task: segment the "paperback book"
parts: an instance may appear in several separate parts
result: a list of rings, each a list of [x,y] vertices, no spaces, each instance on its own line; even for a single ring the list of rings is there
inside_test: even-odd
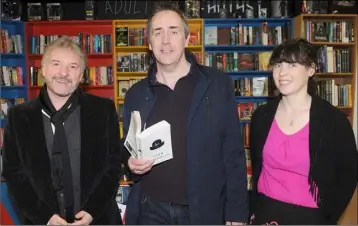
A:
[[[154,165],[164,162],[173,158],[172,146],[171,135],[171,129],[170,125],[167,121],[163,120],[141,131],[141,117],[139,111],[135,111],[131,113],[131,119],[129,128],[127,136],[124,144],[127,149],[134,158],[154,159]]]

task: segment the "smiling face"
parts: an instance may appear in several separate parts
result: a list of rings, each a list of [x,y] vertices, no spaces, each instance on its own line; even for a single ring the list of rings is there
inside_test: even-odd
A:
[[[307,92],[308,81],[310,77],[314,75],[314,69],[310,67],[309,68],[298,63],[292,63],[283,62],[277,63],[273,66],[273,76],[276,86],[282,95],[291,95],[295,93],[303,92]]]
[[[294,40],[289,40],[281,44],[273,51],[269,61],[269,65],[272,69],[274,81],[276,86],[282,95],[291,95],[300,92],[309,92],[308,87],[310,78],[314,75],[317,62],[317,51],[307,40],[301,39],[292,39]]]
[[[186,35],[183,19],[176,12],[169,10],[165,10],[159,12],[154,15],[151,21],[150,33],[149,42],[149,49],[152,50],[157,62],[163,65],[171,65],[179,61],[181,57],[183,57],[185,50],[189,43],[189,35]]]
[[[83,67],[81,58],[75,51],[70,48],[62,47],[56,47],[51,50],[44,61],[42,71],[43,69],[43,76],[48,87],[48,91],[58,96],[62,97],[66,97],[71,95],[75,91],[79,84],[82,78],[83,74]]]

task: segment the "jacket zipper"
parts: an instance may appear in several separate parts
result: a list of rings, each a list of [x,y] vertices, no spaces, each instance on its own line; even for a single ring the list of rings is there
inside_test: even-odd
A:
[[[207,96],[205,97],[207,109],[207,115],[209,126],[209,131],[211,131],[211,115],[210,104],[209,97]]]

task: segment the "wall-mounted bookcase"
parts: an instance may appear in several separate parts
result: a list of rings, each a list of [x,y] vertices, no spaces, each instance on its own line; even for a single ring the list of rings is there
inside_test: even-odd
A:
[[[249,140],[250,122],[253,111],[259,106],[265,103],[270,97],[275,96],[275,90],[270,75],[272,74],[267,65],[273,49],[283,41],[292,37],[292,18],[243,18],[221,19],[204,19],[204,64],[218,69],[227,73],[232,79],[238,105],[237,107],[242,129],[247,157],[248,175],[248,190],[252,189],[250,181],[251,175],[251,166],[249,156]]]
[[[0,49],[1,65],[0,74],[1,96],[1,128],[4,128],[6,121],[7,109],[13,105],[27,101],[28,97],[27,84],[27,77],[25,52],[24,35],[24,23],[21,21],[16,21],[1,19],[1,38]]]
[[[119,115],[121,135],[123,136],[122,117],[122,112],[125,93],[132,85],[145,77],[149,66],[150,60],[146,31],[147,20],[113,20],[113,36],[115,39],[113,46],[113,61],[114,87],[114,94]],[[190,28],[190,32],[191,38],[188,50],[196,54],[199,62],[202,63],[203,57],[203,19],[188,19],[188,23]]]
[[[318,85],[318,93],[320,96],[339,108],[347,114],[352,123],[353,121],[356,86],[357,64],[357,15],[345,14],[302,14],[294,18],[294,37],[300,37],[305,38],[313,44],[317,46],[317,50],[319,55],[319,64],[317,70],[316,77]]]
[[[73,37],[87,53],[88,58],[88,62],[83,81],[81,85],[84,91],[97,95],[113,99],[113,83],[112,60],[112,47],[113,43],[112,30],[112,20],[82,20],[78,21],[32,21],[26,23],[26,45],[28,48],[26,55],[28,66],[29,99],[36,98],[44,82],[41,76],[41,64],[42,54],[46,45],[60,36],[65,35]]]

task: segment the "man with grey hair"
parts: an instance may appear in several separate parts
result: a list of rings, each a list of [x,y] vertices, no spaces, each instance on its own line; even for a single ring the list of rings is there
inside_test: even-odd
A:
[[[153,159],[137,159],[128,155],[128,165],[134,177],[135,181],[128,199],[126,214],[126,224],[220,224],[237,225],[246,223],[248,216],[246,161],[239,123],[235,97],[232,87],[232,80],[225,74],[215,69],[199,65],[196,60],[194,55],[185,50],[189,43],[190,38],[188,25],[181,11],[170,5],[160,5],[149,19],[147,25],[149,48],[152,52],[155,59],[149,70],[146,78],[132,86],[127,92],[124,103],[124,136],[127,134],[132,111],[139,111],[142,117],[142,128],[150,126],[162,120],[166,120],[171,126],[172,149],[174,158],[160,164],[153,166]]]
[[[41,89],[38,98],[10,109],[4,133],[3,150],[3,174],[14,202],[23,219],[23,224],[50,225],[57,225],[122,224],[121,217],[115,198],[121,172],[121,157],[119,137],[118,119],[113,101],[85,93],[78,87],[86,66],[86,57],[75,41],[68,37],[64,36],[52,42],[46,47],[42,60],[42,74],[45,80],[45,84]]]

